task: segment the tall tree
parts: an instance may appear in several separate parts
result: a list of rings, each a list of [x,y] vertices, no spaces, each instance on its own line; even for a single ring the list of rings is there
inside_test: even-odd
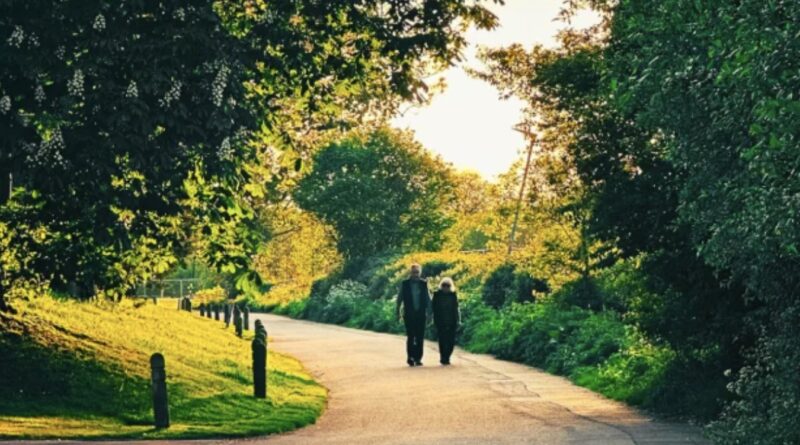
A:
[[[584,259],[583,277],[592,266],[601,267],[617,256],[607,256],[610,246],[621,257],[644,256],[642,270],[653,293],[653,300],[632,302],[627,318],[656,341],[665,342],[678,352],[678,357],[669,374],[676,387],[662,391],[660,405],[706,417],[715,416],[726,395],[722,371],[741,363],[739,349],[746,337],[740,327],[740,317],[744,310],[741,284],[733,279],[721,287],[720,279],[727,273],[712,268],[697,256],[691,237],[691,226],[679,217],[681,187],[685,178],[683,169],[671,160],[672,140],[659,127],[637,120],[635,111],[619,106],[618,86],[624,69],[617,74],[608,63],[609,53],[615,47],[614,36],[608,34],[613,15],[587,33],[570,30],[561,33],[561,47],[554,49],[535,47],[529,52],[518,46],[483,51],[483,56],[488,64],[488,72],[479,75],[499,86],[503,93],[516,95],[527,101],[529,116],[539,124],[544,150],[551,153],[545,181],[537,180],[545,198],[551,195],[580,230],[577,257]],[[644,61],[637,45],[631,45],[622,61],[629,57]],[[685,375],[703,375],[702,379],[687,381]]]
[[[400,100],[424,100],[426,88],[423,78],[425,66],[448,64],[464,48],[463,25],[491,28],[496,19],[476,2],[464,0],[435,0],[423,2],[343,1],[281,1],[245,0],[229,2],[204,0],[145,2],[0,0],[0,163],[4,179],[11,172],[18,188],[11,201],[0,205],[0,233],[13,248],[1,266],[0,296],[27,274],[88,297],[98,292],[120,296],[137,280],[166,271],[186,247],[191,231],[201,231],[206,261],[225,272],[238,275],[242,287],[259,278],[248,272],[251,255],[262,239],[252,203],[265,199],[298,160],[307,157],[299,136],[361,115],[374,115],[391,108]],[[23,244],[26,226],[41,235]],[[29,256],[23,268],[10,267]]]
[[[365,134],[355,134],[321,149],[313,158],[313,171],[301,180],[294,194],[295,199],[302,208],[313,213],[336,229],[338,247],[347,260],[358,260],[391,250],[406,248],[436,250],[441,244],[443,231],[450,223],[444,211],[444,205],[449,201],[452,191],[449,166],[429,153],[406,132],[388,129],[381,129]]]
[[[698,2],[670,0],[651,8],[641,2],[624,1],[616,8],[608,51],[609,79],[617,106],[642,126],[656,129],[668,143],[670,163],[681,173],[678,216],[699,256],[721,276],[723,285],[744,282],[751,311],[738,322],[737,336],[758,335],[754,346],[745,342],[748,364],[733,374],[736,378],[731,387],[738,400],[730,404],[723,422],[713,430],[720,443],[784,444],[800,442],[800,421],[793,407],[800,405],[800,383],[795,375],[800,355],[800,298],[797,293],[800,286],[800,221],[797,138],[800,127],[800,108],[798,101],[800,78],[800,5],[796,2],[766,2],[751,0],[732,2]]]

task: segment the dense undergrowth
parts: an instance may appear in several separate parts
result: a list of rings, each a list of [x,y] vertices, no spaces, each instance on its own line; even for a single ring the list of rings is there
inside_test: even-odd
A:
[[[0,314],[0,438],[182,438],[240,436],[281,432],[313,423],[323,410],[326,393],[306,372],[295,359],[270,351],[268,361],[268,400],[253,399],[249,332],[241,340],[222,324],[177,310],[173,300],[161,300],[157,306],[149,302],[138,307],[128,302],[117,304],[82,303],[43,297],[26,302],[17,301],[15,315]],[[154,351],[165,355],[171,420],[170,429],[157,431],[152,426],[149,357]]]
[[[678,353],[665,343],[651,340],[637,328],[637,305],[649,297],[638,273],[638,261],[621,262],[592,278],[589,285],[578,279],[550,293],[533,291],[535,301],[519,302],[517,286],[527,274],[520,271],[498,279],[508,268],[499,257],[482,254],[425,253],[381,258],[368,261],[316,282],[307,297],[267,308],[284,315],[382,332],[400,333],[404,330],[395,317],[395,294],[411,263],[420,262],[432,288],[442,276],[453,276],[459,288],[463,323],[459,331],[458,343],[468,351],[492,354],[500,358],[532,365],[569,378],[578,384],[617,400],[649,409],[665,415],[702,420],[712,419],[719,412],[724,385],[718,376],[705,376],[701,379],[676,378],[688,370]],[[506,301],[496,306],[498,289],[506,295]],[[588,304],[587,288],[591,290],[594,300]],[[428,334],[433,339],[436,334],[432,328]]]

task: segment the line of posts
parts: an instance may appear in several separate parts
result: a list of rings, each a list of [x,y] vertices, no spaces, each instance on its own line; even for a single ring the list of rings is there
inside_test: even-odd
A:
[[[154,424],[157,429],[169,428],[169,406],[168,402],[166,365],[164,356],[158,352],[150,357],[151,373],[151,381],[154,417]],[[253,379],[254,398],[267,399],[267,366],[268,346],[267,332],[261,320],[255,320],[255,336],[251,343]],[[215,304],[209,304],[201,303],[198,307],[200,316],[209,319],[213,317],[216,321],[220,321],[222,311],[226,328],[233,322],[236,336],[242,339],[244,330],[250,330],[250,309],[245,306],[242,310],[235,303]],[[180,298],[178,302],[178,310],[192,312],[192,303],[190,298]]]

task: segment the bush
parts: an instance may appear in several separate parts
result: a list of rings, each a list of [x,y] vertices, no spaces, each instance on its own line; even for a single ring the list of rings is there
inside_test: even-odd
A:
[[[527,272],[522,271],[516,274],[515,278],[516,300],[517,303],[535,302],[535,297],[534,292],[543,293],[551,292],[546,281],[535,278]]]
[[[462,339],[468,348],[476,352],[486,352],[494,354],[500,358],[517,361],[544,368],[550,372],[570,376],[576,369],[601,363],[625,347],[627,338],[626,329],[619,316],[612,313],[595,314],[578,308],[564,309],[550,303],[543,303],[535,305],[511,304],[495,312],[483,305],[481,309],[474,304],[465,304],[463,335]]]
[[[508,295],[515,294],[515,266],[509,263],[505,263],[493,271],[489,275],[484,283],[482,293],[482,298],[485,304],[493,308],[498,309],[504,305]]]
[[[515,302],[520,303],[535,302],[534,291],[543,293],[551,291],[546,281],[535,278],[529,273],[525,271],[517,272],[515,265],[508,263],[504,263],[490,273],[483,285],[481,293],[485,304],[496,309],[504,305]]]
[[[337,324],[343,324],[349,321],[355,313],[358,307],[369,303],[367,289],[364,284],[350,280],[345,280],[332,287],[325,299],[325,303],[321,313],[321,320],[324,321]]]
[[[666,380],[665,375],[675,357],[674,352],[664,347],[657,347],[648,342],[640,335],[630,332],[628,337],[629,341],[628,347],[613,354],[605,361],[594,366],[586,366],[578,368],[573,372],[573,379],[580,385],[602,393],[611,398],[629,403],[653,408],[658,407],[663,411],[664,404],[657,405],[654,395],[663,391],[663,385]]]
[[[565,308],[571,306],[598,311],[603,308],[603,299],[601,291],[594,279],[591,277],[582,277],[564,285],[552,298]]]
[[[216,286],[212,288],[204,289],[194,293],[194,299],[196,304],[201,304],[217,303],[225,301],[227,299],[227,295],[224,289],[220,286]]]
[[[285,304],[277,306],[273,309],[273,312],[280,315],[285,315],[294,318],[302,318],[306,311],[306,307],[309,300],[307,299],[291,300]]]
[[[431,260],[433,261],[428,261],[421,264],[422,268],[422,274],[423,278],[432,278],[441,277],[444,272],[452,268],[453,264],[449,262],[440,260]]]

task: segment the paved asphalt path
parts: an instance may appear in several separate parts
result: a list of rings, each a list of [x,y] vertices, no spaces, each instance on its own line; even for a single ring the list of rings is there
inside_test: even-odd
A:
[[[530,444],[557,445],[706,444],[697,428],[684,425],[659,422],[635,410],[574,385],[567,380],[526,366],[456,350],[450,367],[440,367],[435,342],[426,342],[424,367],[409,368],[405,363],[405,337],[370,332],[289,319],[272,315],[257,315],[263,320],[272,341],[269,347],[296,356],[330,391],[328,408],[316,424],[292,433],[272,437],[237,440],[194,441],[178,443],[294,445],[319,444],[343,445],[378,444]],[[151,444],[177,443],[160,441]]]

